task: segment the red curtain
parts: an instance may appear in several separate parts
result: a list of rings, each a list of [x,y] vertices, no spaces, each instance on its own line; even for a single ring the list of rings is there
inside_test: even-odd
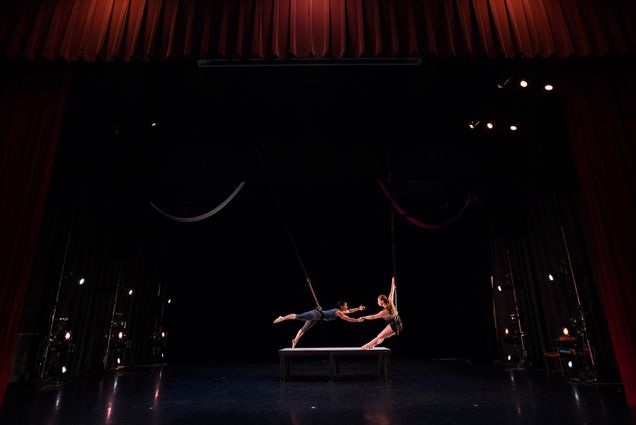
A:
[[[636,405],[636,263],[633,258],[636,251],[636,130],[636,78],[631,75],[618,76],[593,75],[586,73],[569,78],[570,90],[566,97],[569,135],[582,193],[584,207],[589,230],[597,282],[608,322],[610,334],[629,405]]]
[[[163,60],[167,58],[207,58],[262,59],[324,57],[338,58],[426,56],[513,57],[577,57],[634,54],[636,50],[636,5],[629,0],[365,0],[10,0],[0,4],[0,54],[10,58],[82,60]]]
[[[32,72],[5,67],[0,77],[0,200],[0,277],[0,401],[1,405],[12,365],[12,361],[19,322],[42,217],[54,158],[65,106],[68,82],[67,73],[63,70],[48,67]]]

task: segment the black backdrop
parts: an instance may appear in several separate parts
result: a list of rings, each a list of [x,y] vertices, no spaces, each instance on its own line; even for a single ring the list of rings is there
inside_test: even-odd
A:
[[[559,93],[547,94],[536,88],[523,92],[513,82],[498,90],[497,83],[524,74],[539,80],[560,75],[547,62],[486,63],[432,62],[416,67],[252,67],[200,70],[193,64],[75,66],[73,87],[30,290],[21,327],[22,334],[44,332],[61,267],[65,265],[61,312],[67,314],[76,339],[74,374],[100,369],[117,280],[134,290],[133,297],[120,296],[119,309],[128,322],[131,345],[125,364],[151,363],[151,335],[160,311],[161,295],[172,299],[165,312],[168,361],[253,360],[276,359],[276,348],[287,347],[299,324],[271,325],[277,315],[311,309],[312,300],[283,223],[287,222],[323,307],[328,308],[339,299],[365,304],[374,312],[376,295],[389,289],[392,256],[389,204],[376,183],[391,173],[393,193],[403,206],[425,221],[442,223],[458,212],[470,192],[478,199],[454,224],[437,231],[422,230],[397,217],[395,231],[399,305],[405,324],[405,334],[385,342],[400,357],[458,357],[489,361],[501,354],[496,346],[491,306],[490,275],[495,274],[494,248],[496,237],[527,233],[519,200],[528,197],[530,182],[544,182],[543,190],[578,196],[563,131]],[[360,345],[381,330],[381,322],[354,324],[339,322],[317,326],[301,340],[301,345]],[[218,205],[243,180],[247,185],[225,209],[205,222],[185,224],[170,221],[149,207],[151,201],[175,215],[197,215]],[[485,119],[497,119],[493,132],[483,128]],[[515,134],[506,129],[513,119],[521,128]],[[466,123],[480,119],[480,126],[473,132]],[[84,275],[88,283],[80,288],[73,281]],[[65,264],[63,256],[67,240],[69,249]]]

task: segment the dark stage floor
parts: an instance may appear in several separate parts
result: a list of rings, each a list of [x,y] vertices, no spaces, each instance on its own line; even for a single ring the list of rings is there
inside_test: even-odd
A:
[[[392,367],[392,381],[389,385],[378,382],[371,374],[375,371],[374,364],[343,364],[343,378],[335,383],[302,374],[326,370],[324,364],[300,363],[295,371],[301,376],[284,384],[279,382],[279,364],[169,366],[162,368],[141,368],[126,370],[100,380],[96,378],[77,379],[60,389],[38,390],[10,386],[0,416],[0,424],[66,425],[89,424],[288,424],[296,425],[340,423],[348,425],[431,424],[568,424],[591,425],[598,424],[619,425],[635,423],[625,402],[621,385],[588,385],[568,383],[555,377],[549,378],[539,371],[506,370],[490,366],[473,366],[463,361],[394,361]]]

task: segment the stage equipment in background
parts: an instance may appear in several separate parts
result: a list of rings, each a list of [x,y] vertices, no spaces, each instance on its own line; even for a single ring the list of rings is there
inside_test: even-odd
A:
[[[168,333],[167,326],[165,322],[165,315],[167,307],[172,303],[172,299],[165,295],[165,287],[162,294],[162,287],[160,283],[158,293],[160,304],[159,311],[159,315],[156,320],[152,337],[152,358],[155,363],[163,363],[166,358],[166,351],[168,339]]]
[[[127,317],[126,312],[118,310],[122,307],[119,305],[121,297],[127,296],[132,298],[134,291],[130,288],[122,286],[122,275],[124,262],[122,260],[120,264],[114,297],[110,321],[106,337],[106,347],[102,361],[104,371],[123,366],[125,362],[127,353],[131,345],[128,329]]]
[[[563,354],[568,354],[575,358],[568,361],[568,367],[572,368],[576,367],[579,373],[579,378],[588,381],[595,381],[597,378],[597,373],[594,352],[590,343],[585,309],[582,303],[578,286],[570,254],[569,247],[563,226],[560,227],[561,235],[567,262],[569,275],[575,294],[577,306],[576,316],[571,319],[572,329],[563,332],[563,335],[559,337],[559,352]]]
[[[514,304],[514,314],[510,314],[510,323],[514,333],[518,335],[521,351],[522,358],[517,367],[527,367],[528,357],[525,340],[525,335],[520,313],[519,302],[517,296],[515,283],[509,251],[507,250],[506,252],[510,282]]]
[[[493,296],[493,314],[495,323],[497,339],[500,345],[504,362],[513,364],[520,369],[529,366],[528,353],[526,343],[526,336],[520,310],[519,300],[517,296],[516,285],[509,250],[505,251],[505,259],[506,267],[502,282],[495,283],[494,277],[491,277],[491,285]],[[497,321],[497,316],[501,319]]]
[[[232,201],[234,197],[238,194],[245,184],[245,181],[242,181],[230,195],[220,204],[218,206],[207,212],[198,216],[190,217],[180,217],[171,215],[165,212],[157,206],[152,202],[149,203],[153,208],[164,216],[172,220],[179,222],[188,222],[188,223],[201,221],[206,219],[214,215],[220,211]]]
[[[63,259],[53,304],[51,310],[47,333],[44,340],[38,365],[38,377],[43,385],[56,385],[69,377],[75,349],[75,344],[68,313],[64,314],[62,307],[62,292],[70,290],[75,290],[83,286],[86,281],[84,277],[76,278],[72,272],[67,269],[67,262],[69,247],[71,239],[71,231],[69,231],[67,237]]]

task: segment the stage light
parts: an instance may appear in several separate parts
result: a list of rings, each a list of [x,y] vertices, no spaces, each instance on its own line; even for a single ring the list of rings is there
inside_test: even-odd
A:
[[[492,129],[494,128],[494,124],[490,122],[489,121],[486,125],[488,129]]]
[[[131,288],[128,292],[128,295],[132,295],[133,294],[133,290]]]
[[[152,124],[151,122],[151,127],[156,127],[158,124],[158,122],[153,122]]]
[[[522,79],[519,84],[520,84],[521,87],[524,88],[528,87],[528,81],[524,79]]]
[[[162,338],[165,337],[165,331],[164,333],[162,330],[161,335]]]
[[[507,358],[508,361],[511,361],[512,360],[512,356],[510,355],[508,355]]]
[[[567,365],[568,365],[569,368],[573,368],[573,363],[572,361],[568,361]]]
[[[510,130],[513,131],[517,131],[518,129],[519,128],[515,125],[510,125]]]
[[[508,77],[507,79],[501,82],[497,83],[497,87],[500,89],[502,89],[510,82],[511,78],[512,77]]]
[[[563,334],[566,336],[570,335],[569,334],[569,331],[567,327],[564,327],[562,330]]]
[[[71,332],[67,331],[64,336],[64,339],[67,341],[71,339]]]
[[[498,285],[497,288],[499,292],[502,292],[502,286],[500,285]]]
[[[79,285],[83,285],[85,283],[85,279],[83,278],[82,277],[79,281]]]
[[[555,88],[554,87],[553,85],[548,83],[548,85],[547,83],[544,87],[544,89],[547,91],[551,91]]]
[[[510,333],[510,332],[508,328],[506,328],[504,329],[504,333],[507,337]]]
[[[168,304],[172,303],[171,302],[171,299],[168,299]]]
[[[551,281],[551,282],[555,280],[552,274],[549,274],[548,277],[549,281]]]
[[[162,353],[161,352],[161,357],[164,358],[164,354]]]
[[[62,374],[64,374],[68,371],[67,370],[66,366],[62,366]]]
[[[117,360],[117,364],[121,364],[121,360],[118,356]]]
[[[123,339],[123,332],[120,331],[118,334],[118,337],[119,339]]]

